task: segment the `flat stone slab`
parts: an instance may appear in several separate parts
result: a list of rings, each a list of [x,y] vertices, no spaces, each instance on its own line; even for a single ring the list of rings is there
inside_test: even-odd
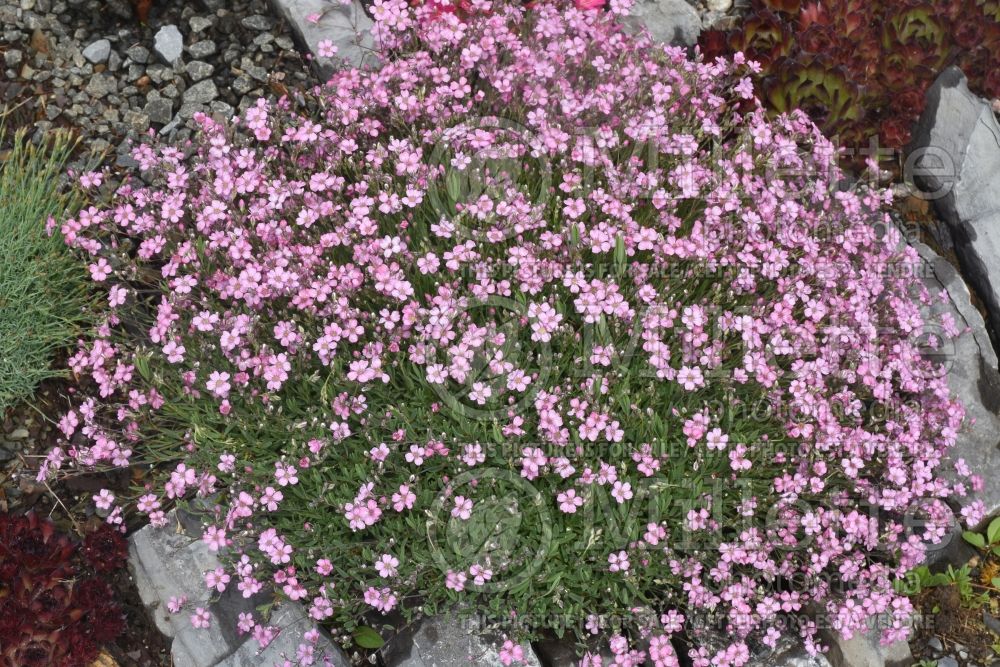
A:
[[[459,616],[443,615],[420,621],[412,635],[401,636],[383,656],[388,667],[468,667],[472,665],[483,667],[502,667],[499,653],[503,643],[499,638],[490,637],[482,632],[480,624],[474,617],[466,618]],[[523,642],[524,661],[520,664],[529,667],[541,667],[541,663],[530,645]]]
[[[925,197],[933,201],[938,211],[948,224],[963,272],[985,305],[995,332],[1000,330],[1000,126],[990,104],[969,91],[965,75],[956,67],[948,67],[927,91],[927,104],[914,133],[906,168]]]
[[[159,630],[171,640],[171,658],[175,667],[240,667],[282,665],[286,659],[297,665],[296,653],[300,644],[305,643],[304,634],[314,626],[301,605],[287,601],[275,606],[267,623],[281,631],[267,647],[262,648],[249,635],[239,635],[235,627],[239,614],[252,611],[266,596],[244,599],[232,582],[224,593],[214,595],[204,583],[204,573],[221,566],[217,556],[198,538],[200,534],[189,516],[182,522],[171,511],[168,526],[161,528],[146,526],[129,538],[129,566],[141,598]],[[317,662],[325,655],[334,667],[350,667],[350,661],[325,633],[321,633],[318,642],[313,645]],[[209,628],[195,628],[191,623],[191,614],[199,606],[209,613],[211,622]],[[170,597],[187,597],[186,607],[179,614],[171,614],[166,607]]]
[[[345,6],[337,0],[270,0],[277,14],[284,18],[292,29],[300,46],[313,55],[312,66],[317,75],[324,81],[328,80],[335,68],[335,60],[320,55],[319,43],[327,39],[337,48],[336,57],[342,58],[354,67],[377,62],[371,30],[374,23],[365,12],[360,2],[356,0]]]
[[[971,494],[968,500],[980,500],[984,503],[987,518],[1000,513],[1000,374],[997,370],[998,360],[990,339],[983,316],[973,304],[969,289],[956,269],[927,246],[913,243],[927,270],[921,275],[932,294],[947,293],[947,301],[936,306],[927,315],[932,333],[944,335],[943,331],[937,328],[946,314],[951,316],[963,334],[945,343],[941,360],[944,364],[950,390],[965,405],[966,421],[950,454],[951,459],[964,459],[972,471],[983,477],[983,490]]]
[[[835,633],[826,631],[824,638],[830,646],[828,657],[833,667],[910,667],[914,662],[909,646],[906,642],[899,641],[887,646],[882,645],[878,637],[879,633],[877,629],[864,634],[856,634],[849,640],[845,640]]]
[[[634,30],[645,27],[656,41],[677,46],[692,46],[696,44],[702,28],[702,20],[697,11],[685,0],[637,0],[631,9],[624,23]]]

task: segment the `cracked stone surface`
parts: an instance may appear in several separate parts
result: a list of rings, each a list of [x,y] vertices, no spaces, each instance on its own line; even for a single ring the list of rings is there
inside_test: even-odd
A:
[[[987,518],[1000,512],[1000,383],[1000,374],[997,370],[998,360],[983,317],[973,304],[970,290],[954,267],[924,244],[913,244],[927,269],[921,276],[932,294],[943,294],[945,298],[929,313],[930,333],[945,334],[935,330],[945,315],[950,316],[963,334],[945,343],[940,361],[945,364],[949,386],[954,396],[960,399],[966,410],[966,420],[951,454],[952,459],[964,459],[972,470],[983,476],[983,490],[972,494],[970,499],[984,502]],[[965,543],[953,535],[952,543],[945,546],[945,550],[960,550]]]
[[[948,224],[963,273],[985,304],[994,332],[1000,331],[1000,125],[989,103],[970,92],[965,75],[956,67],[950,67],[941,74],[928,91],[926,106],[914,134],[908,165],[916,182]]]
[[[377,59],[373,51],[374,44],[371,34],[373,23],[358,0],[346,5],[331,3],[326,0],[270,0],[275,12],[287,21],[299,41],[313,56],[313,68],[322,80],[326,81],[334,70],[334,63],[332,59],[319,55],[319,43],[327,39],[337,47],[337,57],[345,59],[350,65],[357,66],[376,63]],[[309,17],[319,17],[315,22]]]
[[[294,661],[299,644],[304,642],[303,634],[314,626],[302,606],[296,603],[285,602],[274,608],[268,624],[280,629],[279,635],[264,649],[248,635],[240,636],[234,628],[239,613],[252,611],[257,604],[267,599],[263,595],[246,601],[232,586],[223,594],[213,596],[204,583],[204,573],[221,565],[218,558],[206,545],[185,529],[174,513],[170,513],[168,526],[161,528],[148,526],[136,532],[129,540],[129,566],[141,598],[159,630],[171,640],[171,656],[175,667],[242,667],[279,665],[286,659]],[[316,656],[327,655],[334,667],[349,667],[350,663],[345,654],[322,633],[316,648]],[[190,614],[197,606],[206,609],[212,618],[209,628],[196,628],[191,625]],[[172,596],[187,596],[187,607],[179,614],[170,614],[165,605]]]
[[[473,665],[484,667],[501,667],[499,652],[503,641],[481,631],[480,625],[475,618],[465,618],[448,615],[442,615],[420,621],[415,631],[399,636],[383,654],[384,661],[388,667],[466,667]],[[524,667],[541,667],[541,663],[530,645],[523,643]]]

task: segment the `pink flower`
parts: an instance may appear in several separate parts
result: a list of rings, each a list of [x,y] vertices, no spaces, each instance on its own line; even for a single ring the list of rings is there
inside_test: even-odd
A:
[[[97,262],[89,265],[89,269],[92,279],[97,282],[103,282],[111,273],[111,267],[105,258],[99,258]]]
[[[450,570],[446,573],[446,588],[457,592],[464,590],[465,584],[467,578],[465,572],[457,572]]]
[[[210,589],[214,589],[219,592],[223,592],[230,580],[230,576],[220,567],[208,572],[205,575],[206,586]]]
[[[630,569],[630,564],[627,553],[624,551],[620,551],[617,553],[613,553],[608,556],[609,571],[614,572],[626,572]]]
[[[398,512],[401,512],[405,509],[411,509],[413,506],[417,496],[411,491],[409,485],[401,485],[397,493],[392,494],[393,509]]]
[[[522,646],[513,642],[512,640],[508,639],[503,642],[499,653],[499,657],[502,664],[506,667],[515,664],[522,664],[524,661],[524,652]]]
[[[378,572],[381,577],[386,578],[394,577],[397,573],[396,569],[399,564],[399,560],[390,554],[382,554],[376,562],[374,567]]]
[[[206,388],[212,393],[224,399],[229,394],[231,387],[229,382],[230,376],[229,372],[212,371],[210,375],[209,379],[206,383]]]
[[[621,504],[633,497],[633,494],[631,484],[626,482],[624,483],[620,481],[615,481],[613,487],[611,494],[618,503]]]
[[[207,545],[211,551],[216,552],[228,545],[228,540],[226,535],[226,531],[215,526],[208,526],[205,531],[202,537],[202,541]]]
[[[279,485],[282,486],[295,485],[299,481],[296,475],[297,471],[296,468],[290,465],[284,465],[279,462],[276,466],[275,478]]]
[[[451,516],[457,518],[464,520],[468,520],[471,516],[473,505],[472,499],[468,499],[463,496],[456,496],[454,499],[454,506],[451,512]]]
[[[317,45],[317,55],[324,58],[331,58],[337,53],[338,49],[331,40],[320,40]]]
[[[577,509],[583,505],[584,501],[582,497],[580,497],[574,489],[570,489],[564,492],[560,492],[557,497],[557,501],[559,504],[559,509],[565,513],[575,513]]]
[[[93,500],[99,510],[109,510],[115,501],[115,495],[107,489],[102,489],[99,493],[93,496]]]
[[[197,607],[190,618],[191,625],[196,628],[205,629],[211,627],[211,617],[209,612],[203,608]]]

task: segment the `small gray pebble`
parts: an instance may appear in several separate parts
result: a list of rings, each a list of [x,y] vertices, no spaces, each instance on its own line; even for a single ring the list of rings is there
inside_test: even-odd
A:
[[[10,49],[4,53],[4,60],[7,66],[11,67],[15,67],[21,63],[23,59],[23,52],[17,49]]]
[[[132,130],[138,133],[143,133],[149,128],[150,122],[149,116],[141,112],[133,110],[125,111],[123,118],[123,122]]]
[[[117,79],[109,74],[102,73],[92,76],[85,90],[92,97],[97,98],[101,98],[117,91]]]
[[[127,81],[134,82],[141,78],[145,72],[145,66],[138,64],[132,64],[128,66],[127,75]]]
[[[205,31],[213,25],[213,21],[208,18],[198,16],[194,16],[189,19],[189,24],[193,33],[199,33]]]
[[[231,84],[233,90],[240,95],[244,95],[254,88],[254,84],[246,75],[240,75]]]
[[[145,64],[149,61],[149,50],[140,45],[135,45],[130,47],[125,51],[125,55],[133,61],[134,63]]]
[[[207,78],[213,74],[214,70],[213,66],[203,61],[195,60],[186,64],[186,72],[193,82],[197,82]]]
[[[157,31],[154,38],[154,45],[153,49],[162,61],[168,64],[172,64],[181,58],[183,51],[183,37],[177,26],[172,24],[164,26]]]
[[[150,77],[152,81],[158,84],[164,83],[166,81],[172,79],[172,72],[164,66],[159,64],[155,64],[147,67],[146,72]]]
[[[208,103],[218,97],[218,91],[215,84],[210,78],[193,85],[184,92],[183,97],[184,103]]]
[[[271,29],[275,24],[272,18],[261,15],[253,15],[242,18],[241,24],[248,29],[262,31]]]
[[[210,103],[210,109],[213,113],[217,113],[228,119],[232,117],[235,112],[232,106],[224,102],[217,100]]]
[[[150,122],[161,124],[168,124],[173,116],[173,105],[171,99],[159,98],[148,99],[147,103],[143,109],[144,114],[149,118]]]
[[[217,49],[215,42],[211,40],[202,40],[190,45],[187,49],[189,54],[196,59],[204,59],[216,53]]]
[[[109,40],[105,39],[99,39],[83,49],[82,54],[88,61],[94,64],[102,63],[108,60],[111,53],[111,45]]]

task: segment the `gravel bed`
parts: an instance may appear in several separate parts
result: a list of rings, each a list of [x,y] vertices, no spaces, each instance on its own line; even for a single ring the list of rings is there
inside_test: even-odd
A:
[[[275,17],[267,0],[197,0],[193,2],[157,0],[151,5],[146,23],[141,23],[129,0],[0,0],[0,104],[17,107],[11,117],[14,125],[31,129],[37,138],[54,127],[75,127],[84,142],[96,151],[119,150],[125,140],[151,131],[183,143],[190,135],[188,121],[198,110],[230,117],[260,96],[280,96],[288,89],[308,87],[317,84],[286,25]]]

